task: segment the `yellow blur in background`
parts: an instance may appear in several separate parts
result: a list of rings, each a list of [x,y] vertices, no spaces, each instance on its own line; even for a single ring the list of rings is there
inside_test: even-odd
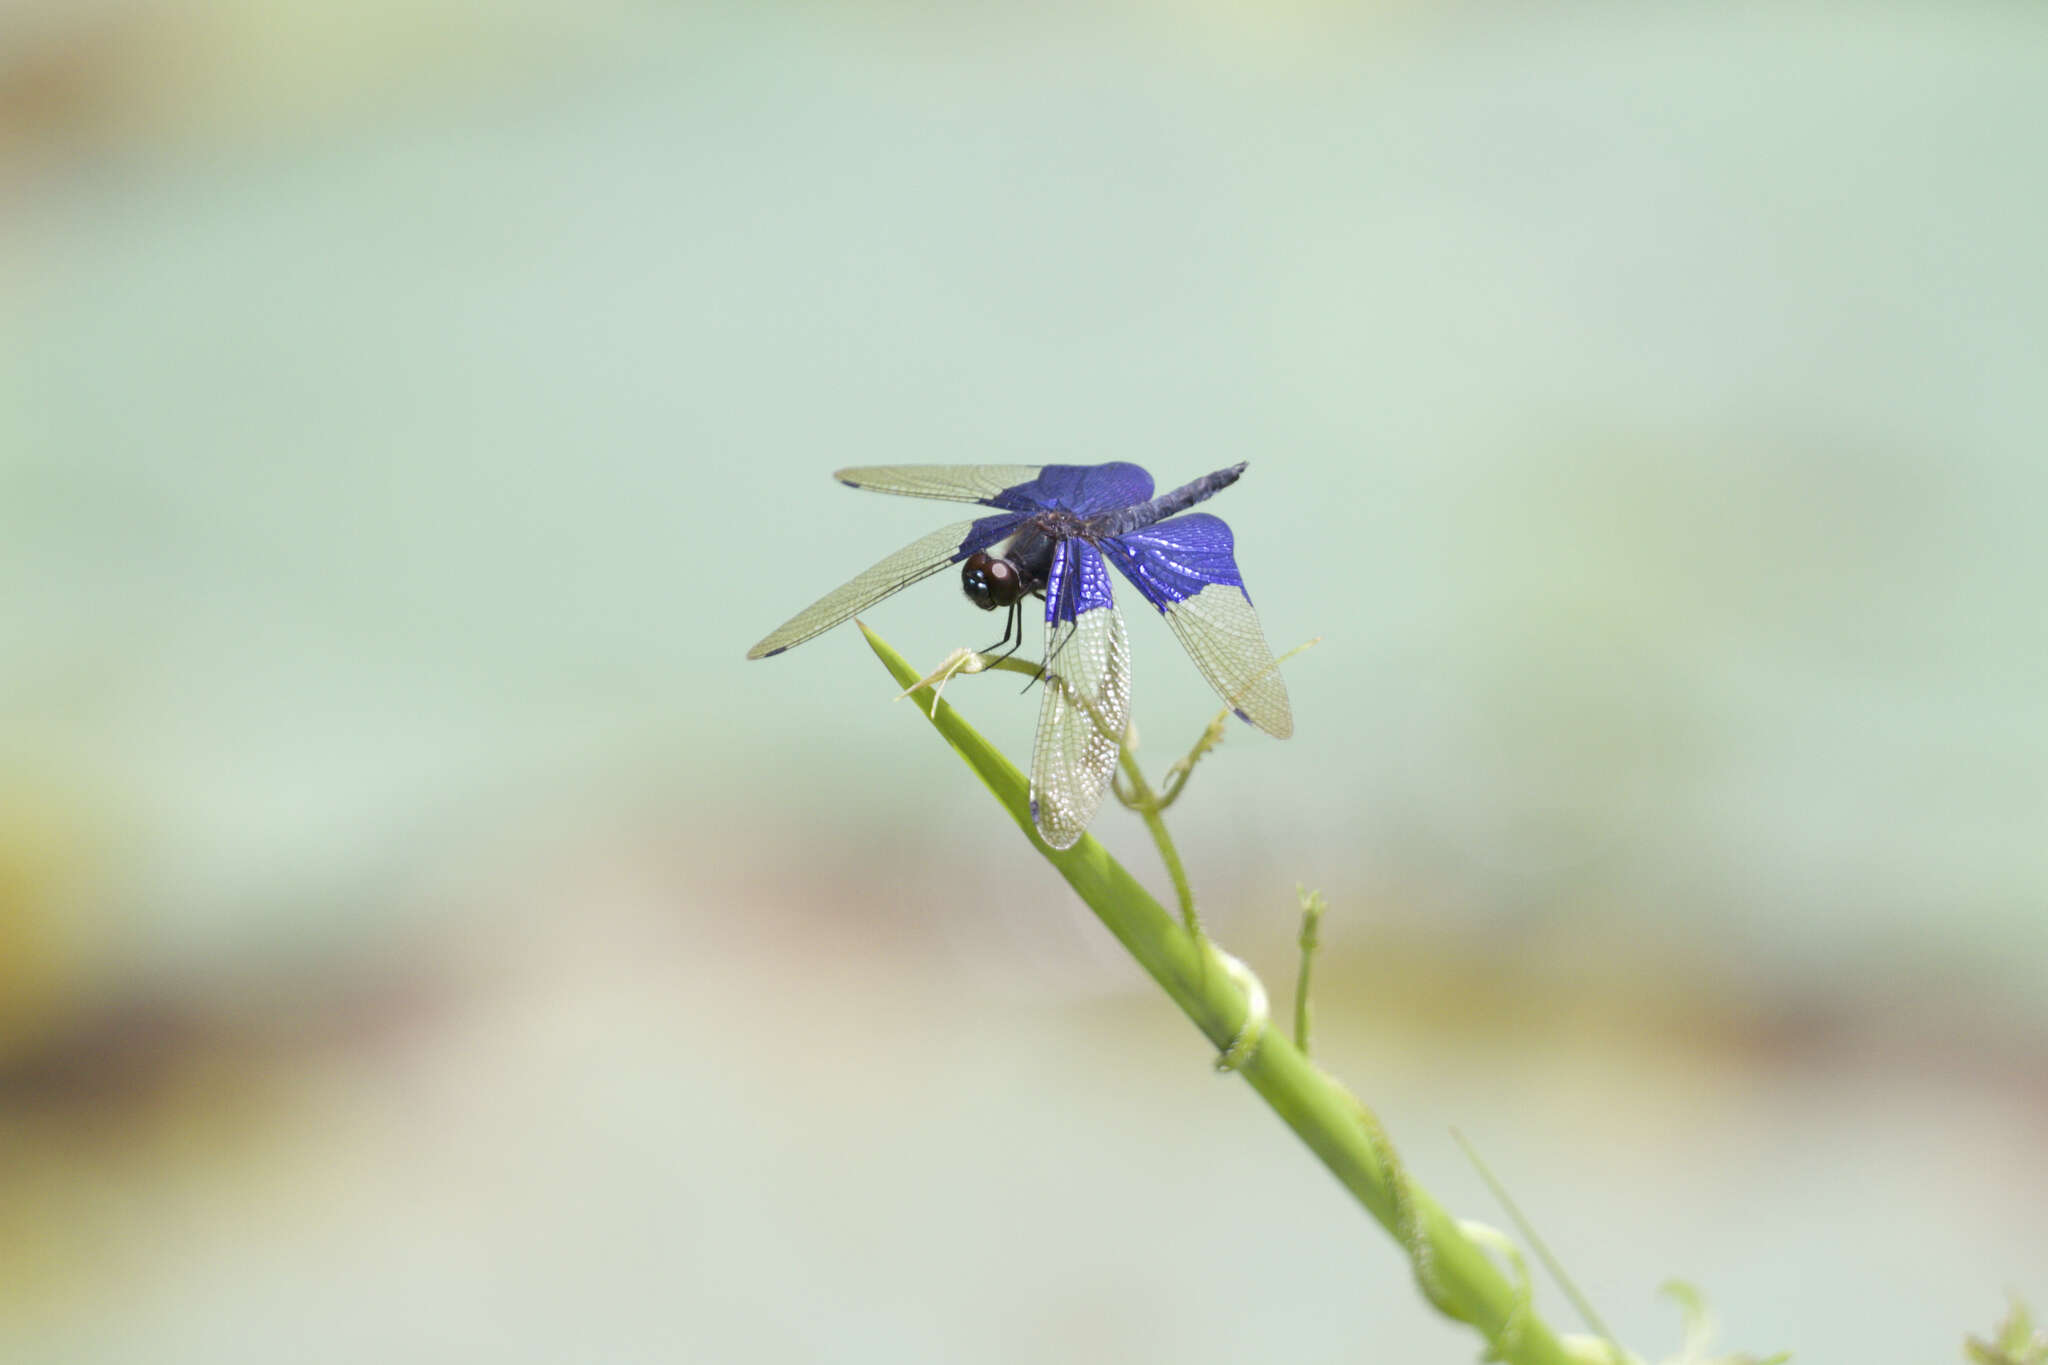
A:
[[[834,486],[844,464],[1138,460],[1166,485],[1249,459],[1218,501],[1275,647],[1326,637],[1290,666],[1297,738],[1233,734],[1172,813],[1208,923],[1275,986],[1291,979],[1295,882],[1328,892],[1317,1054],[1384,1117],[1417,1176],[1460,1213],[1503,1222],[1448,1134],[1470,1134],[1625,1341],[1651,1357],[1678,1343],[1664,1278],[1700,1284],[1734,1346],[1813,1360],[1952,1361],[2015,1289],[2048,1301],[2048,632],[2039,508],[2048,504],[2048,13],[2011,4],[835,6],[26,0],[0,11],[0,1359],[30,1361],[1464,1360],[1473,1341],[1429,1313],[1389,1243],[1202,1052],[845,630],[764,664],[740,656],[791,611],[951,514]],[[1135,717],[1155,771],[1196,738],[1214,702],[1167,630],[1132,611]],[[934,582],[867,616],[915,660],[986,641],[989,622]],[[1026,752],[1037,703],[994,674],[947,695],[1013,755]],[[1163,891],[1143,830],[1112,808],[1097,833]]]

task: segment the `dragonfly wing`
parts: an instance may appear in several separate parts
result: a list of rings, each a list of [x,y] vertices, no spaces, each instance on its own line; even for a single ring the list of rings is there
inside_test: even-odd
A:
[[[1086,466],[1054,464],[1044,466],[1032,481],[1010,490],[994,504],[1021,510],[1061,508],[1083,517],[1093,517],[1146,503],[1152,498],[1153,480],[1143,467],[1125,461]]]
[[[1030,800],[1034,824],[1047,846],[1064,850],[1078,841],[1097,811],[1117,763],[1129,712],[1129,653],[1125,624],[1111,597],[1110,576],[1100,553],[1086,541],[1066,540],[1059,545],[1047,586],[1047,644],[1043,700],[1034,749]]]
[[[852,487],[897,495],[1007,506],[1011,504],[995,501],[1001,494],[1040,478],[1042,467],[1015,465],[953,466],[926,465],[849,467],[835,472],[833,478]]]
[[[1280,739],[1290,736],[1293,727],[1288,693],[1234,560],[1232,534],[1224,521],[1208,513],[1188,513],[1101,542],[1104,552],[1164,617],[1207,680],[1239,717]]]
[[[897,591],[998,542],[1012,532],[1022,517],[1008,513],[947,526],[892,554],[791,618],[747,651],[749,660],[771,656],[813,637]]]
[[[1152,497],[1153,481],[1144,468],[1126,461],[1085,466],[1071,465],[1020,466],[1016,465],[966,466],[915,465],[859,467],[838,470],[833,477],[851,486],[890,494],[971,502],[1025,513],[1059,507],[1087,518],[1145,503]]]

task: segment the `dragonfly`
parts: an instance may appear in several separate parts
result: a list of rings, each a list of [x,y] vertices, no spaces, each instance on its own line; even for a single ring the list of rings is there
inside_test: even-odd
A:
[[[1275,737],[1288,738],[1294,725],[1287,691],[1235,561],[1232,530],[1218,516],[1187,510],[1237,481],[1245,463],[1207,474],[1155,498],[1151,474],[1132,462],[1096,465],[874,466],[840,469],[833,477],[851,487],[895,495],[978,504],[993,511],[937,530],[887,557],[793,616],[747,651],[749,660],[779,655],[915,583],[958,563],[965,596],[979,608],[1010,611],[1002,644],[1023,639],[1022,609],[1034,595],[1044,601],[1046,648],[1039,675],[1044,686],[1031,772],[1031,815],[1042,841],[1058,850],[1078,842],[1103,799],[1119,757],[1129,715],[1130,663],[1126,624],[1112,596],[1111,565],[1164,617],[1195,665],[1238,718]]]

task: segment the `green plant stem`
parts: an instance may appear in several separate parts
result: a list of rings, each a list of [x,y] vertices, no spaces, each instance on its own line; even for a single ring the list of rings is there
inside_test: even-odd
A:
[[[1302,917],[1298,941],[1299,963],[1294,1006],[1294,1043],[1306,1058],[1310,1053],[1312,963],[1319,946],[1319,921],[1326,907],[1321,892],[1299,889]]]
[[[1132,797],[1125,802],[1140,815],[1157,846],[1175,890],[1184,929],[1193,938],[1199,940],[1205,937],[1195,909],[1193,894],[1183,864],[1161,814],[1163,803],[1145,778],[1128,745],[1121,751],[1120,762],[1132,788]]]
[[[1384,1155],[1390,1152],[1369,1110],[1276,1031],[1270,1030],[1237,1070],[1375,1220],[1407,1248],[1428,1297],[1445,1313],[1476,1328],[1500,1358],[1517,1365],[1579,1365],[1580,1359],[1533,1311],[1506,1275],[1428,1194],[1393,1170]],[[1052,850],[1038,839],[1030,817],[1028,780],[1008,759],[919,681],[919,673],[863,624],[870,645],[901,687],[911,689],[919,710],[974,770],[1026,836],[1220,1053],[1243,1035],[1248,1025],[1245,996],[1208,941],[1180,924],[1090,835],[1067,850]]]

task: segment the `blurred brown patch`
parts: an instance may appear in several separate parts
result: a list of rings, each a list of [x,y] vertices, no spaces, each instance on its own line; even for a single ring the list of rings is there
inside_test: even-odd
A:
[[[136,87],[150,80],[150,55],[162,41],[165,19],[136,5],[103,5],[45,12],[40,22],[17,18],[9,41],[0,42],[0,175],[34,171],[105,141],[133,107]]]

